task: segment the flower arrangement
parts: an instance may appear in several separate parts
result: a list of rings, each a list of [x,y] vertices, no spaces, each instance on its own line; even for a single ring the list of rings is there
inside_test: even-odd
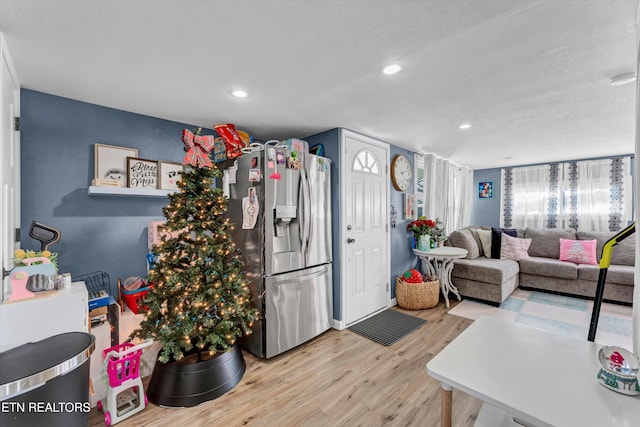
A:
[[[427,235],[431,236],[431,239],[437,242],[441,242],[445,240],[446,236],[443,223],[437,218],[434,220],[426,219],[426,217],[420,217],[420,218],[409,223],[407,227],[407,231],[411,231],[419,241],[421,235]]]
[[[39,251],[16,249],[14,253],[14,266],[18,267],[22,266],[26,266],[23,260],[28,258],[43,257],[49,259],[57,271],[57,259],[58,253],[54,252],[51,252],[47,250]],[[32,264],[40,264],[40,262],[35,262]]]
[[[423,235],[431,235],[436,226],[436,222],[432,220],[428,220],[424,217],[420,217],[420,218],[411,222],[407,227],[407,231],[411,231],[417,239],[418,238]]]

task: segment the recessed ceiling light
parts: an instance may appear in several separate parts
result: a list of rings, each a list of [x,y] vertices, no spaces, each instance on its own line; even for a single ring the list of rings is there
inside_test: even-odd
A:
[[[383,73],[387,75],[392,75],[397,73],[402,70],[402,67],[400,65],[396,64],[392,64],[387,66],[383,69]]]
[[[633,82],[636,80],[636,74],[634,73],[625,73],[627,74],[623,74],[615,76],[610,80],[610,85],[613,86],[619,86]]]
[[[231,92],[234,97],[240,98],[244,98],[248,97],[248,93],[246,91],[242,90],[234,90]]]
[[[471,124],[465,123],[466,124],[461,124],[459,127],[459,129],[467,129],[471,128]]]

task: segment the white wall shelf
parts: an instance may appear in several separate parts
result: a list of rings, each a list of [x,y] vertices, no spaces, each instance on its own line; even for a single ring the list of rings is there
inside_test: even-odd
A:
[[[90,186],[88,190],[88,196],[108,196],[131,197],[138,197],[165,198],[176,190],[150,189],[124,188],[120,187],[106,187]]]

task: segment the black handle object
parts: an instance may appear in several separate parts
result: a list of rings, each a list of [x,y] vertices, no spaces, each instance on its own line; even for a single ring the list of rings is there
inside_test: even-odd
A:
[[[31,226],[29,231],[29,235],[36,240],[40,241],[41,245],[41,251],[47,250],[49,246],[56,242],[60,240],[61,234],[60,230],[53,227],[42,224],[32,220]]]
[[[600,269],[594,302],[588,336],[588,341],[594,342],[604,292],[605,282],[608,268],[610,264],[613,247],[623,240],[631,235],[635,232],[635,221],[633,223],[608,240],[603,247],[602,254],[599,265]]]

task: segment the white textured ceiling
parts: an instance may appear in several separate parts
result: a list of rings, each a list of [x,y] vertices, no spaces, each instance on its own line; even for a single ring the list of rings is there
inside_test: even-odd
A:
[[[314,1],[272,0],[135,0],[0,0],[0,29],[5,35],[22,87],[133,112],[206,127],[230,122],[262,139],[300,137],[335,127],[344,127],[414,151],[434,153],[475,169],[633,153],[635,133],[635,83],[611,88],[610,77],[636,70],[635,19],[639,0],[382,0],[318,0]],[[383,76],[381,68],[392,61],[401,64],[405,69],[395,76]],[[229,91],[241,87],[251,94],[246,100],[233,98]],[[466,121],[473,126],[464,132],[457,127]]]

